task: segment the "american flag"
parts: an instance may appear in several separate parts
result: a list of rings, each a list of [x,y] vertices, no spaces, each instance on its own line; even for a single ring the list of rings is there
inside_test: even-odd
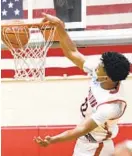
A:
[[[132,28],[132,0],[100,0],[102,1],[96,0],[86,0],[86,25],[87,25],[86,29],[90,30],[105,29],[115,29],[128,28]],[[2,19],[21,18],[28,18],[28,0],[1,0],[1,14]],[[42,18],[42,12],[46,12],[55,15],[56,13],[54,6],[53,0],[48,0],[50,1],[44,0],[32,0],[33,14],[33,19]]]
[[[96,0],[87,0],[86,13],[86,30],[112,29],[117,29],[132,28],[132,0],[106,0],[100,0],[102,1]],[[78,68],[69,60],[65,57],[64,56],[62,51],[59,47],[54,49],[50,49],[47,55],[46,72],[46,76],[62,76],[65,74],[69,75],[67,76],[72,76],[85,75],[85,73]],[[106,51],[115,51],[120,52],[128,57],[131,63],[132,63],[132,45],[105,45],[103,46],[94,46],[83,48],[79,48],[79,51],[86,56],[90,58],[91,62],[95,62],[96,59],[99,58],[102,53]],[[14,76],[14,70],[13,57],[10,52],[9,50],[2,50],[2,55],[1,53],[2,61],[2,68],[1,77],[4,78],[13,78]],[[42,14],[40,14],[44,11],[51,14],[55,15],[56,14],[52,0],[47,1],[47,0],[44,1],[40,0],[36,0],[33,4],[33,18],[36,19],[42,18]],[[14,3],[19,1],[21,5],[21,7],[15,9],[21,10],[20,16],[22,17],[22,13],[24,19],[27,19],[28,11],[27,12],[28,9],[27,0],[23,0],[23,12],[22,9],[22,4],[20,0],[12,0],[11,2]],[[10,2],[11,1],[6,0],[2,0],[2,2],[2,3],[6,3],[4,1],[8,1],[9,4]]]
[[[23,0],[1,0],[1,18],[2,20],[13,19],[22,19],[23,17]]]

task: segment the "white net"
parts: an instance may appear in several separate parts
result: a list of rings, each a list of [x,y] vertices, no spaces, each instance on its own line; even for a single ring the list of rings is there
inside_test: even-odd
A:
[[[3,27],[4,30],[2,32],[3,39],[5,44],[7,45],[11,52],[14,57],[15,73],[14,79],[25,80],[37,80],[35,79],[43,80],[45,77],[46,57],[48,51],[54,41],[55,29],[56,31],[55,27],[43,26],[40,27],[42,28],[30,27],[29,31],[27,31],[27,27],[21,26],[14,26],[10,27]],[[9,29],[11,29],[11,31],[14,34],[17,47],[14,46],[11,39],[9,37]],[[28,38],[28,43],[26,43],[27,41],[24,42],[27,44],[23,46],[24,41],[22,41],[21,34],[21,30],[25,36],[25,41]],[[48,35],[47,33],[48,31]]]

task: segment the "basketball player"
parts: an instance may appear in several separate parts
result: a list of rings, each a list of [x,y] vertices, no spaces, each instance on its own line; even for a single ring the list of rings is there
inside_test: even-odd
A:
[[[82,116],[82,122],[74,128],[66,131],[62,133],[55,136],[47,136],[43,139],[40,137],[34,137],[35,142],[42,146],[46,147],[47,146],[54,143],[67,141],[77,139],[74,151],[73,156],[110,156],[114,151],[114,147],[112,139],[117,135],[118,131],[117,120],[122,116],[124,112],[126,107],[126,103],[121,93],[122,91],[122,86],[121,81],[126,79],[129,73],[130,69],[130,64],[126,57],[119,53],[113,52],[107,52],[103,53],[100,59],[100,63],[94,68],[90,67],[88,59],[86,61],[84,57],[77,49],[77,48],[68,35],[64,28],[64,25],[62,21],[56,17],[44,13],[44,21],[46,21],[52,25],[54,25],[57,27],[57,31],[60,38],[60,44],[66,57],[72,61],[76,65],[81,69],[90,74],[92,79],[91,80],[91,84],[89,90],[88,95],[85,100],[85,102],[81,105],[80,109]]]

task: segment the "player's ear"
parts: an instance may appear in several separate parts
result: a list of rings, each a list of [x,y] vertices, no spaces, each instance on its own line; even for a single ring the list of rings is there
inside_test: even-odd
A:
[[[111,80],[106,74],[106,77],[103,79],[106,81]]]

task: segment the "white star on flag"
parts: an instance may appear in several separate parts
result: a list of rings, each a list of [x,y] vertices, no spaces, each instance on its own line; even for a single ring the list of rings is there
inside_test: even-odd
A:
[[[14,12],[16,17],[17,14],[18,16],[20,12],[17,8]]]
[[[7,12],[9,12],[4,9],[2,12],[2,16],[7,16]]]
[[[9,4],[8,2],[8,7],[11,8],[13,8],[13,4],[14,5],[11,1]]]
[[[18,19],[23,19],[24,12],[23,7],[23,1],[25,0],[1,0],[1,19],[3,20]]]

